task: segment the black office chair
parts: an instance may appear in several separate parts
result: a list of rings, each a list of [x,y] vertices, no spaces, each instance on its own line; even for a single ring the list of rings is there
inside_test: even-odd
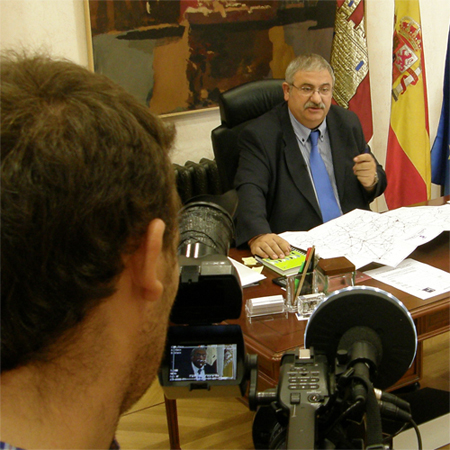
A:
[[[237,146],[238,135],[249,122],[265,113],[284,100],[282,85],[284,80],[278,79],[268,79],[249,82],[226,91],[219,96],[219,102],[221,125],[213,130],[211,134],[214,155],[217,165],[222,186],[225,192],[233,188],[233,184],[239,161],[239,152]]]

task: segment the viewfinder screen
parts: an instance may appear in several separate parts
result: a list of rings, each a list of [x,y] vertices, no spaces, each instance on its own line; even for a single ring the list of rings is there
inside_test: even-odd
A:
[[[169,381],[173,382],[180,381],[197,381],[220,380],[236,380],[237,362],[237,344],[211,344],[207,345],[188,346],[178,345],[174,345],[170,347],[170,364]]]

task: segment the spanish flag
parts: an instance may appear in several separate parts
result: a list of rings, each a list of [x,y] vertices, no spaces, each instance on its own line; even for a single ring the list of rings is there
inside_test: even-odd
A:
[[[333,94],[333,100],[337,104],[356,113],[362,125],[366,141],[369,142],[373,134],[372,112],[368,56],[364,18],[364,0],[337,0],[336,7],[335,28],[331,56],[331,62],[336,78]]]
[[[419,0],[395,0],[395,20],[393,46],[393,77],[391,107],[391,114],[386,161],[386,170],[388,185],[385,193],[385,197],[389,210],[429,199],[431,186],[430,145],[427,100],[424,57],[420,16]]]

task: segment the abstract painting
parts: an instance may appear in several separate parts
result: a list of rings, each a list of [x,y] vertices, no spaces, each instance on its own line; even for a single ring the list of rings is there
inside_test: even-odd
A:
[[[123,86],[143,102],[156,114],[165,114],[196,110],[216,106],[219,94],[235,86],[254,80],[272,78],[284,78],[284,72],[290,60],[300,53],[312,52],[320,54],[330,60],[336,4],[335,0],[300,1],[296,0],[262,1],[252,0],[240,1],[218,0],[88,0],[94,71],[108,76]]]

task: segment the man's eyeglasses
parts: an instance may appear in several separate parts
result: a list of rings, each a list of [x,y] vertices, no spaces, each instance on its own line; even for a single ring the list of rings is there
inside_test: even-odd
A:
[[[293,84],[290,85],[292,86],[298,90],[302,96],[308,97],[312,96],[315,92],[317,92],[323,97],[325,97],[331,95],[332,91],[332,90],[331,86],[325,85],[327,86],[322,86],[316,89],[310,86],[305,85],[305,86],[298,87]]]

